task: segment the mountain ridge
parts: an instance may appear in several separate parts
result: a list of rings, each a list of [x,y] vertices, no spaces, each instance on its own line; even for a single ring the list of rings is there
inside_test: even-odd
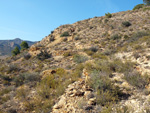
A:
[[[0,54],[1,58],[3,56],[11,56],[11,52],[16,46],[20,48],[20,45],[22,41],[25,41],[20,39],[20,38],[14,38],[16,39],[6,40],[0,40]],[[27,41],[26,41],[30,47],[32,45],[37,42]]]

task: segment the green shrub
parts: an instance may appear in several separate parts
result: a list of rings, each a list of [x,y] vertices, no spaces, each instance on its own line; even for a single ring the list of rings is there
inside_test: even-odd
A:
[[[41,53],[40,53],[36,56],[38,59],[43,61],[44,60],[52,57],[52,54],[49,54],[47,51],[43,50],[45,51],[41,51]]]
[[[38,99],[34,100],[34,104],[33,105],[35,106],[34,111],[39,112],[46,112],[50,111],[52,107],[56,101],[57,98],[64,93],[65,89],[68,85],[68,84],[72,83],[70,81],[70,76],[68,76],[68,74],[65,70],[61,68],[57,68],[55,74],[52,74],[48,75],[40,81],[37,85],[36,89],[37,93],[36,98]],[[45,101],[44,102],[44,103],[41,102]],[[72,76],[71,77],[72,79]]]
[[[53,42],[55,40],[54,36],[51,36],[49,40],[51,41],[49,42]]]
[[[66,52],[62,55],[65,57],[72,56],[74,54],[71,52]]]
[[[109,20],[106,18],[105,20],[104,18],[104,23],[106,24]]]
[[[1,98],[0,104],[2,104],[8,101],[9,99],[10,101],[10,97],[11,96],[7,95],[2,97]]]
[[[20,70],[18,66],[16,65],[10,65],[8,68],[8,69],[7,73],[16,72]]]
[[[29,58],[30,60],[31,56],[29,53],[25,53],[27,54],[24,54],[24,59],[28,60]]]
[[[103,59],[108,59],[107,56],[101,53],[96,53],[92,55],[92,58],[96,58]]]
[[[78,54],[74,55],[73,58],[74,62],[78,63],[82,63],[88,60],[89,59],[85,56],[82,56]]]
[[[105,13],[105,15],[107,18],[111,18],[112,16],[112,14],[108,12],[109,13]]]
[[[95,46],[88,48],[93,52],[97,52],[98,51],[98,47],[93,47]]]
[[[142,89],[146,87],[144,86],[148,83],[147,82],[146,78],[142,77],[136,70],[131,70],[133,71],[127,71],[124,75],[124,79],[127,80],[128,83],[140,89]]]
[[[39,81],[40,80],[40,76],[39,73],[33,72],[35,73],[22,73],[22,77],[23,75],[25,77],[25,81],[24,82],[26,83],[35,81]]]
[[[22,74],[14,78],[14,81],[16,86],[20,86],[24,84],[25,76],[24,78],[24,74],[23,76]]]
[[[4,96],[2,95],[7,94],[11,91],[11,88],[9,87],[6,88],[1,90],[0,92],[0,96]]]
[[[97,91],[97,100],[96,100],[97,102],[96,103],[101,105],[102,106],[107,106],[111,105],[111,104],[116,102],[123,97],[123,95],[122,91],[120,91],[118,87],[115,86],[109,78],[108,76],[110,75],[107,73],[107,70],[103,69],[103,73],[102,70],[95,70],[91,72],[91,78],[88,82],[88,83],[91,87]]]
[[[91,56],[98,51],[98,47],[91,47],[88,49],[84,49],[84,53],[85,51],[87,55]]]
[[[78,78],[82,76],[82,73],[84,66],[83,64],[78,64],[73,71],[73,73],[71,75],[72,78],[71,78],[73,82],[77,80],[78,80]]]
[[[5,85],[11,85],[10,81],[11,82],[12,81],[12,77],[10,76],[4,75],[0,75],[0,79],[1,77],[3,81],[1,82]]]
[[[139,9],[144,7],[144,4],[140,4],[136,5],[133,9],[134,10]]]
[[[142,46],[138,44],[139,45],[134,45],[133,49],[136,50],[140,50],[144,47]]]
[[[76,41],[81,39],[79,37],[75,37],[74,40],[76,40]]]
[[[26,83],[35,81],[39,81],[40,79],[40,77],[38,73],[21,73],[21,74],[14,78],[14,81],[16,86],[20,86]]]
[[[112,40],[116,40],[121,39],[121,36],[117,34],[115,34],[110,37]]]
[[[137,31],[139,32],[135,32],[131,37],[130,39],[129,37],[128,43],[136,41],[141,38],[145,36],[149,36],[150,35],[148,31]]]
[[[65,42],[69,39],[66,37],[62,40]]]
[[[87,55],[91,56],[95,53],[94,52],[88,49],[84,50],[84,51]]]
[[[124,27],[128,27],[131,26],[131,23],[127,21],[123,21],[125,22],[122,22],[122,24]]]
[[[69,36],[69,32],[68,33],[67,31],[63,33],[59,36],[62,37]]]

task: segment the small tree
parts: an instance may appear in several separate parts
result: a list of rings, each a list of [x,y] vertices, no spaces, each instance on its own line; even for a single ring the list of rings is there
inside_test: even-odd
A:
[[[146,5],[150,5],[150,0],[143,0],[143,1]]]
[[[12,55],[15,56],[20,53],[20,51],[18,47],[15,47],[13,51],[12,49]]]
[[[19,45],[21,46],[21,50],[24,50],[29,48],[28,43],[25,41],[24,41]]]

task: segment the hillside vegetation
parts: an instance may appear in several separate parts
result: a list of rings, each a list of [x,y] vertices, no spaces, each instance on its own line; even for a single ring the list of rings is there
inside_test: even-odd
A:
[[[56,113],[88,113],[92,112],[97,113],[135,113],[133,112],[142,113],[150,113],[150,33],[150,6],[145,6],[138,9],[110,14],[109,12],[104,16],[91,18],[71,24],[63,25],[57,28],[39,42],[26,49],[16,56],[10,57],[4,60],[0,60],[0,113],[45,113],[49,112]]]

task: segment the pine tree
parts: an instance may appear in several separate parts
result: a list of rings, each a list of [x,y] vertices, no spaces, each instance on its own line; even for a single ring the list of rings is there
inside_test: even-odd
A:
[[[12,49],[12,55],[15,56],[20,53],[20,51],[18,47],[15,47],[13,51]]]
[[[29,48],[28,43],[25,41],[24,41],[19,45],[21,46],[21,50],[24,50]]]

